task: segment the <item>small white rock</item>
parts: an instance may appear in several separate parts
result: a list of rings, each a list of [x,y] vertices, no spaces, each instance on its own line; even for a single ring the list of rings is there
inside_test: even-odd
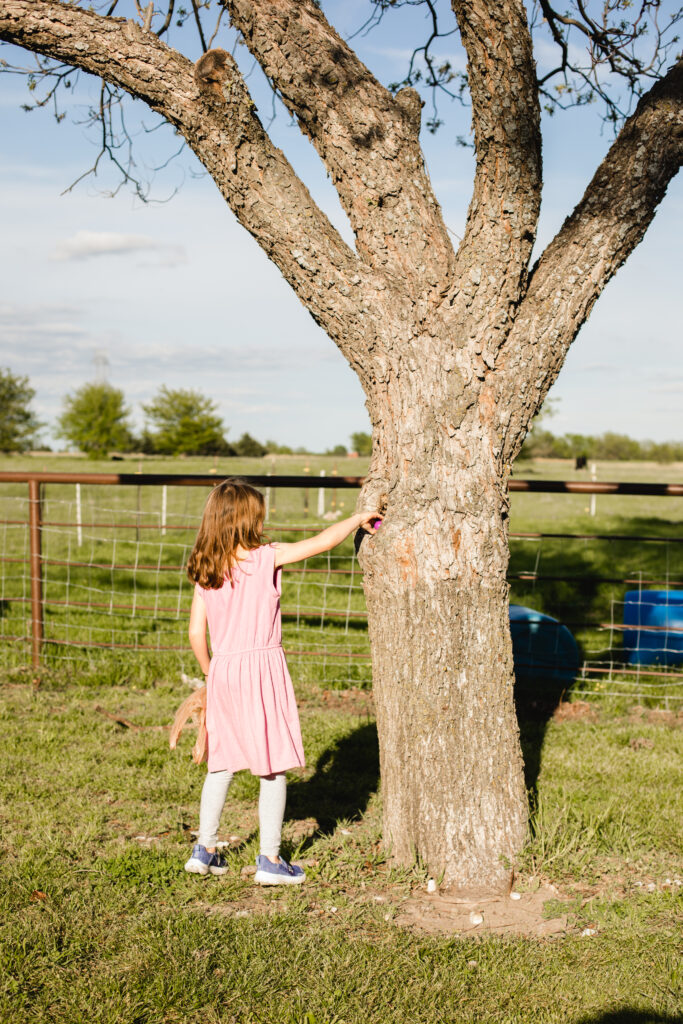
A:
[[[472,911],[469,916],[470,924],[477,926],[482,924],[484,919],[482,914],[478,912]]]
[[[510,899],[516,901],[521,899],[521,894],[514,891],[510,893]]]
[[[382,903],[386,902],[386,897],[385,897],[381,895],[375,895],[372,897],[374,901],[378,903]]]
[[[390,913],[386,913],[384,916],[384,920],[386,921],[390,921],[391,919],[391,915]]]
[[[589,928],[585,928],[581,933],[581,937],[588,937],[593,936],[598,933],[596,929]]]
[[[430,878],[427,883],[427,892],[432,893],[436,892],[437,888],[437,884],[435,879]]]
[[[230,846],[230,842],[226,841],[217,841],[215,845],[217,849],[223,849]]]
[[[340,833],[345,836],[349,836],[352,834],[350,830],[349,829],[341,828]]]
[[[332,906],[331,908],[330,906],[330,913],[334,914],[337,913],[338,908],[336,906]]]
[[[651,892],[655,890],[656,886],[654,882],[650,882],[647,886],[647,890]]]
[[[467,962],[467,966],[472,969],[474,969],[478,967],[478,962],[475,960],[471,960]]]
[[[672,881],[670,878],[666,878],[664,884],[669,885],[673,884],[672,883]]]

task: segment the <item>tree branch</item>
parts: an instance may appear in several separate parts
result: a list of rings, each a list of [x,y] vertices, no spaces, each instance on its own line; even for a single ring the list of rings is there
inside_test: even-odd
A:
[[[395,97],[380,84],[325,19],[313,0],[224,0],[233,24],[242,32],[247,45],[305,133],[309,136],[329,171],[356,236],[358,253],[371,266],[385,271],[402,281],[422,281],[426,290],[437,285],[453,258],[453,250],[425,169],[419,143],[420,99],[412,89],[403,90]]]
[[[256,114],[254,105],[234,60],[226,53],[220,80],[198,87],[194,64],[134,22],[111,18],[56,0],[4,0],[0,12],[0,38],[89,72],[145,101],[179,131],[215,180],[234,213],[278,267],[313,316],[338,344],[367,387],[372,362],[366,339],[372,335],[372,312],[368,310],[366,291],[374,293],[370,274],[317,206],[281,151],[272,145]]]
[[[451,0],[466,51],[476,155],[476,173],[465,233],[457,254],[456,270],[449,300],[452,305],[462,307],[463,318],[474,319],[482,325],[482,361],[491,367],[510,326],[511,316],[525,278],[536,231],[541,195],[541,163],[540,116],[531,41],[523,0]]]
[[[531,274],[528,290],[499,359],[503,391],[525,395],[527,401],[509,422],[501,424],[505,442],[504,451],[506,460],[517,456],[529,425],[562,367],[568,350],[602,290],[643,237],[670,182],[683,162],[683,60],[679,60],[641,100],[634,114],[628,119],[594,176],[579,204],[545,251]]]

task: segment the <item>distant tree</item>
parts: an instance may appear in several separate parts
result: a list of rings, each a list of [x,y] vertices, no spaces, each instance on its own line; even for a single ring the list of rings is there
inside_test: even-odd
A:
[[[361,456],[370,456],[372,451],[372,439],[370,434],[363,432],[357,432],[352,434],[350,438],[351,442],[351,449],[356,452]]]
[[[64,399],[64,410],[58,421],[58,435],[94,458],[113,450],[131,451],[134,441],[129,422],[130,410],[126,405],[123,392],[108,383],[92,383],[85,384]]]
[[[191,454],[196,455],[232,455],[236,451],[225,439],[225,428],[214,401],[195,390],[185,389],[170,389],[163,385],[153,400],[141,406],[152,428],[145,431],[142,444],[155,453],[169,455]]]
[[[258,441],[252,437],[249,433],[245,432],[238,441],[234,444],[235,453],[240,456],[245,457],[249,457],[260,458],[267,454],[267,447],[263,445]]]
[[[337,445],[332,448],[327,450],[328,451],[324,454],[343,457],[348,454],[347,448],[343,445]]]
[[[610,432],[606,432],[601,437],[596,439],[597,443],[595,453],[596,457],[608,460],[621,460],[625,461],[637,459],[642,456],[641,444],[625,435]]]
[[[266,440],[265,445],[267,454],[272,454],[289,455],[293,454],[293,449],[287,445],[281,445],[277,442],[272,440]]]
[[[26,451],[34,447],[37,435],[42,425],[35,417],[29,405],[35,396],[35,390],[30,386],[28,377],[15,375],[7,368],[0,368],[0,451]]]

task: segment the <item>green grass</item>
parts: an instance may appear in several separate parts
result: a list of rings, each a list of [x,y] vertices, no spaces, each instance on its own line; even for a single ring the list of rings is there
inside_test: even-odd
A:
[[[196,821],[203,771],[190,762],[191,735],[171,754],[164,727],[187,690],[173,674],[146,684],[100,673],[73,677],[61,666],[33,688],[30,674],[15,669],[1,674],[0,822],[3,854],[0,864],[0,1021],[145,1024],[212,1022],[249,1024],[386,1024],[490,1021],[499,1024],[637,1024],[681,1020],[680,887],[666,882],[681,879],[680,839],[683,735],[673,716],[615,716],[604,709],[596,719],[523,724],[523,746],[534,780],[531,836],[521,862],[520,889],[548,880],[568,902],[570,932],[553,940],[429,938],[403,930],[393,922],[403,900],[426,885],[423,868],[391,869],[381,848],[376,735],[361,691],[326,703],[318,685],[297,682],[308,769],[290,775],[286,850],[309,861],[307,882],[299,891],[260,891],[241,872],[257,852],[256,780],[245,772],[237,776],[223,818],[224,837],[238,836],[228,854],[231,871],[223,878],[201,880],[182,871]],[[103,712],[121,716],[140,728],[119,726]]]

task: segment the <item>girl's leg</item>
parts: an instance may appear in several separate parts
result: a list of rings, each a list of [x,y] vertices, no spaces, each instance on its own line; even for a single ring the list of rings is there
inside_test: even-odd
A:
[[[200,822],[197,842],[210,851],[214,851],[217,840],[217,833],[221,815],[233,775],[227,771],[208,772],[203,786],[200,805]]]
[[[259,814],[260,832],[260,853],[275,863],[279,855],[282,825],[286,800],[286,778],[285,773],[263,776],[260,780]]]

